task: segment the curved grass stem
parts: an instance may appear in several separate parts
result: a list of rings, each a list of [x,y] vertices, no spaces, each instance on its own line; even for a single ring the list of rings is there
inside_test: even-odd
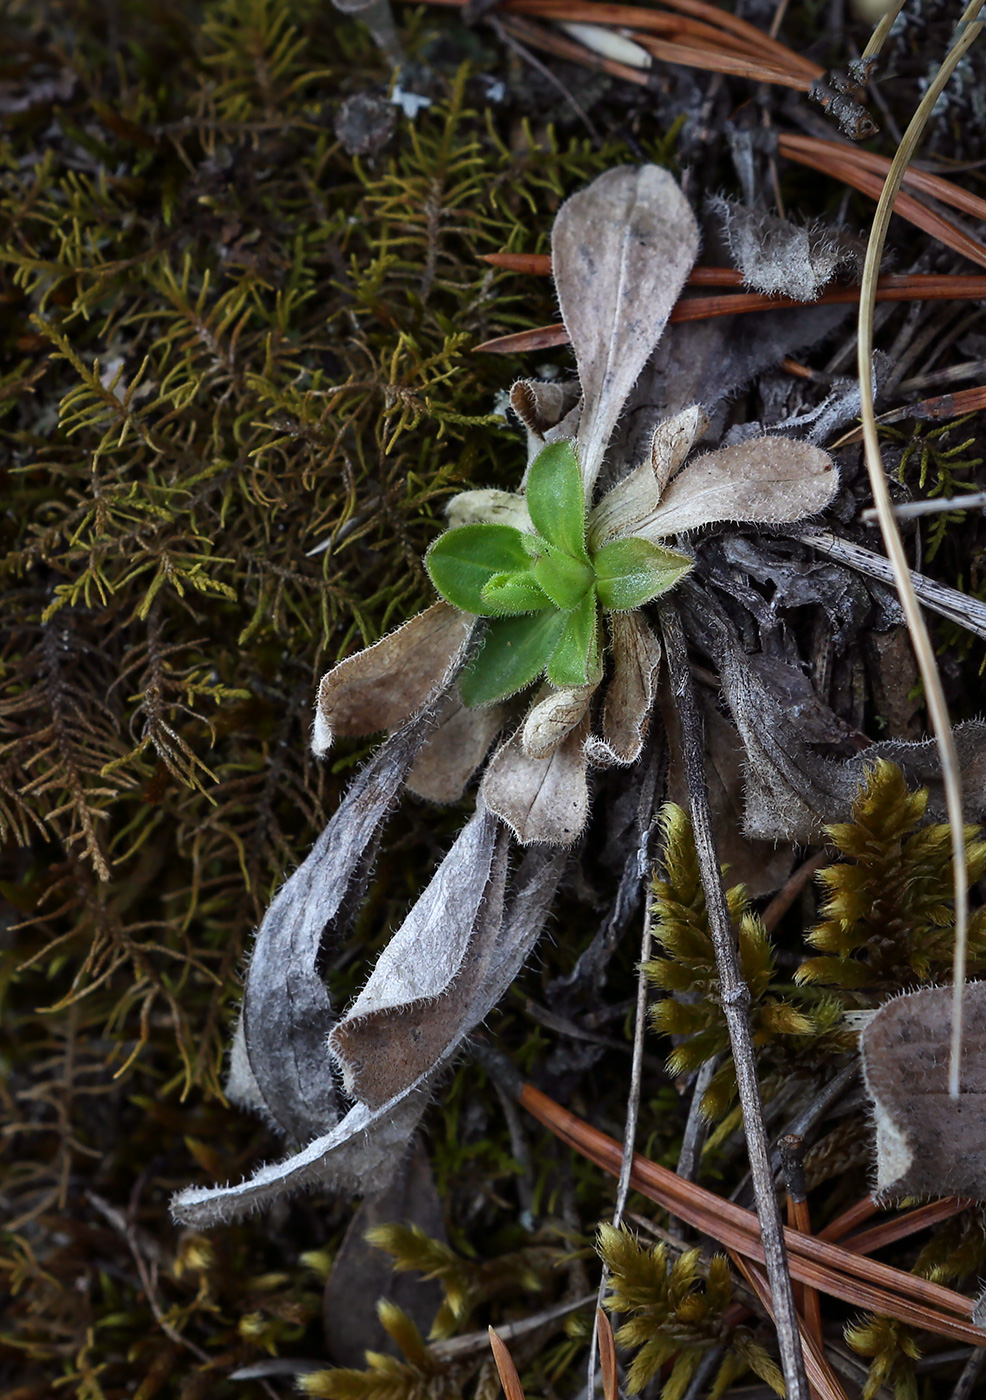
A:
[[[893,160],[874,217],[862,276],[858,337],[858,356],[864,453],[880,526],[919,666],[932,723],[941,756],[948,820],[952,842],[955,898],[955,949],[949,1093],[956,1098],[959,1091],[962,1027],[962,991],[965,975],[968,911],[968,899],[961,783],[956,750],[942,684],[928,630],[913,586],[900,532],[894,515],[879,445],[873,393],[873,325],[877,280],[891,215],[906,172],[936,103],[959,61],[979,35],[984,23],[976,18],[986,0],[971,0],[957,27],[957,38],[913,116]]]

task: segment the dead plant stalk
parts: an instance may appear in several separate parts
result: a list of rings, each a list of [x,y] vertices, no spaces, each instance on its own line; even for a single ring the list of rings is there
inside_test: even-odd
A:
[[[749,1017],[750,993],[740,971],[736,944],[722,879],[707,788],[702,728],[693,690],[684,635],[678,611],[668,602],[661,607],[661,621],[671,691],[677,708],[681,735],[682,761],[687,780],[692,827],[718,972],[720,1000],[726,1020],[735,1067],[751,1172],[774,1311],[781,1362],[788,1396],[793,1400],[808,1400],[809,1390],[780,1211],[774,1184]]]

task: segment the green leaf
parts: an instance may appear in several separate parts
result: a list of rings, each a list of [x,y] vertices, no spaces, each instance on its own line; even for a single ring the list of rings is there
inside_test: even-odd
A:
[[[570,441],[546,445],[530,466],[526,489],[526,499],[529,513],[534,526],[548,542],[572,558],[588,562],[585,540],[585,497],[578,461]]]
[[[471,707],[491,704],[522,689],[538,677],[544,669],[565,627],[567,615],[553,609],[527,616],[495,619],[488,624],[482,647],[461,677],[460,689],[464,703]]]
[[[593,583],[593,571],[591,565],[548,545],[542,544],[542,552],[535,555],[532,568],[533,576],[542,590],[559,609],[570,610],[578,605]]]
[[[548,663],[548,679],[557,687],[581,686],[588,684],[598,671],[597,612],[595,590],[590,590],[575,609],[563,614],[564,626]]]
[[[482,603],[495,615],[504,616],[535,612],[551,607],[552,600],[539,586],[531,571],[503,573],[493,575],[481,590]]]
[[[682,553],[658,546],[637,536],[611,542],[602,547],[593,557],[599,601],[604,608],[615,611],[631,610],[640,606],[672,588],[693,566],[693,560]]]
[[[483,616],[495,615],[496,610],[483,600],[483,588],[497,575],[529,572],[529,562],[521,533],[512,526],[477,523],[450,530],[435,540],[425,558],[425,565],[435,587],[444,599],[462,611]]]

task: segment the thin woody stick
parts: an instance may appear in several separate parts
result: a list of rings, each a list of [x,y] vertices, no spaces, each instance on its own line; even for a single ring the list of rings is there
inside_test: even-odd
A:
[[[740,971],[734,933],[723,886],[706,783],[703,738],[688,665],[686,645],[679,614],[672,604],[664,603],[660,615],[671,689],[678,711],[683,765],[687,780],[695,847],[704,889],[709,928],[715,952],[721,1005],[725,1014],[734,1061],[768,1277],[774,1305],[782,1368],[789,1400],[808,1400],[809,1393],[780,1213],[775,1192],[749,1018],[750,993]]]

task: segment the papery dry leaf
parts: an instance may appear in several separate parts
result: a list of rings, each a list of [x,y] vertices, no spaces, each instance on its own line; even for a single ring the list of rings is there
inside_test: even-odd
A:
[[[378,1301],[385,1298],[400,1307],[426,1336],[444,1297],[439,1281],[396,1270],[392,1256],[366,1239],[368,1230],[397,1221],[420,1228],[429,1238],[446,1241],[442,1204],[437,1193],[427,1153],[418,1134],[395,1177],[383,1191],[367,1196],[352,1216],[333,1262],[323,1297],[322,1322],[329,1359],[338,1366],[358,1368],[365,1364],[365,1351],[393,1351],[394,1345],[378,1318]]]
[[[473,708],[465,707],[456,686],[442,701],[435,720],[435,727],[422,745],[406,780],[408,790],[425,800],[442,804],[454,803],[461,798],[467,783],[484,759],[504,721],[505,707],[497,705]]]
[[[591,547],[596,548],[614,538],[634,534],[638,525],[656,513],[670,478],[684,461],[695,442],[708,429],[709,419],[700,405],[693,405],[659,424],[654,430],[646,460],[605,494],[589,515],[588,536]]]
[[[944,817],[944,798],[937,744],[934,739],[913,743],[896,740],[878,741],[843,761],[815,753],[805,741],[798,723],[776,696],[770,693],[750,663],[735,631],[709,593],[699,591],[687,583],[679,586],[692,638],[701,638],[719,673],[723,695],[746,751],[745,836],[772,841],[780,839],[807,843],[821,838],[825,824],[843,819],[858,792],[867,762],[883,757],[901,766],[910,785],[929,788],[929,814]],[[986,724],[970,720],[955,727],[954,734],[960,768],[967,820],[978,821],[986,812]]]
[[[696,443],[709,429],[710,421],[705,409],[699,404],[693,404],[658,424],[653,433],[650,451],[650,462],[662,495],[669,480],[682,465]]]
[[[393,1177],[427,1103],[431,1085],[444,1064],[454,1055],[466,1034],[485,1017],[505,993],[538,939],[564,868],[565,853],[529,852],[513,878],[513,886],[483,980],[476,986],[460,1035],[430,1072],[403,1093],[374,1111],[358,1102],[334,1128],[282,1162],[262,1167],[250,1179],[235,1186],[187,1189],[172,1198],[171,1211],[177,1222],[200,1229],[239,1217],[275,1201],[286,1193],[318,1186],[345,1193],[364,1194],[382,1189]]]
[[[571,845],[584,829],[588,814],[588,791],[584,745],[588,730],[587,716],[545,759],[528,758],[522,749],[520,730],[499,749],[490,762],[481,787],[481,794],[489,809],[507,824],[522,844]]]
[[[461,1025],[477,986],[481,984],[498,930],[502,911],[506,840],[493,817],[481,807],[464,827],[434,876],[382,953],[362,993],[329,1035],[328,1046],[342,1075],[345,1092],[374,1108],[394,1098],[433,1069],[451,1043],[461,1038]],[[499,847],[501,856],[494,869],[494,855]]]
[[[477,523],[492,523],[509,525],[524,532],[533,532],[533,527],[524,497],[517,493],[491,488],[483,488],[460,493],[450,499],[446,511],[449,527],[454,528]]]
[[[318,757],[327,752],[336,736],[352,737],[397,729],[424,708],[448,685],[465,656],[476,618],[439,601],[373,645],[339,663],[321,679],[316,705],[312,749]]]
[[[964,1031],[959,1098],[951,1099],[948,1088],[953,988],[928,988],[899,996],[881,1006],[866,1025],[860,1040],[866,1088],[874,1104],[877,1165],[876,1193],[885,1200],[914,1196],[957,1196],[986,1200],[986,982],[975,982],[964,988]]]
[[[794,847],[787,841],[753,839],[744,834],[744,793],[748,764],[746,752],[734,725],[720,713],[715,697],[704,687],[700,687],[697,697],[701,709],[705,739],[705,768],[720,864],[728,871],[728,884],[743,884],[750,898],[757,899],[778,889],[789,875],[794,861]],[[681,762],[677,712],[666,690],[659,697],[660,710],[666,725],[671,753],[667,782],[667,799],[687,809],[689,798],[688,787]]]
[[[584,403],[578,435],[578,449],[588,498],[613,429],[628,394],[659,337],[696,256],[699,244],[698,227],[691,209],[670,173],[650,164],[640,168],[624,167],[608,171],[565,203],[556,217],[552,233],[552,264],[562,315],[575,351]]]
[[[511,388],[509,399],[511,408],[524,425],[530,435],[537,439],[538,448],[543,445],[545,434],[559,423],[579,402],[581,391],[577,380],[562,382],[526,379],[516,381]]]
[[[709,208],[720,218],[731,257],[741,272],[747,286],[766,295],[783,295],[807,302],[813,301],[838,272],[848,269],[860,277],[866,244],[860,238],[818,224],[800,225],[758,209],[750,209],[719,196],[712,196],[708,201]]]
[[[251,1109],[259,1106],[276,1126],[295,1141],[306,1141],[335,1122],[338,1116],[335,1084],[324,1041],[335,1018],[327,988],[318,970],[319,958],[338,931],[339,914],[368,877],[368,858],[379,830],[395,800],[426,728],[421,721],[385,743],[358,775],[304,862],[277,892],[258,931],[246,977],[241,1017],[243,1053],[234,1053],[229,1091],[234,1100]]]
[[[183,1189],[171,1199],[171,1214],[177,1223],[193,1228],[206,1228],[240,1218],[269,1205],[287,1193],[322,1186],[349,1194],[367,1193],[382,1189],[392,1180],[428,1100],[428,1087],[423,1085],[397,1102],[372,1112],[365,1104],[356,1104],[336,1126],[284,1160],[260,1167],[251,1178],[234,1186]]]
[[[611,613],[609,619],[613,656],[613,674],[607,689],[602,722],[602,738],[590,736],[586,750],[589,761],[601,765],[633,763],[639,757],[645,737],[654,700],[658,671],[662,654],[660,640],[639,612]]]
[[[775,525],[801,520],[824,509],[837,492],[840,480],[831,458],[819,448],[792,438],[764,437],[723,448],[698,458],[684,467],[671,482],[657,511],[634,532],[654,542],[717,522],[736,521]]]
[[[528,758],[544,759],[585,715],[595,689],[594,684],[585,687],[553,690],[539,696],[528,714],[521,731],[521,748]]]

